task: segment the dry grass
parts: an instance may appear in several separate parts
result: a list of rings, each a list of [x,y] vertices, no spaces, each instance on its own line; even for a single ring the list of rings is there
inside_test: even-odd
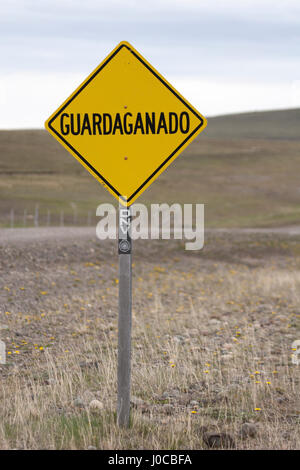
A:
[[[79,241],[68,243],[49,243],[21,246],[6,245],[2,251],[1,308],[1,321],[8,329],[0,331],[10,353],[7,365],[1,367],[0,445],[2,449],[19,448],[84,449],[91,445],[101,449],[205,449],[202,437],[203,425],[209,429],[229,432],[234,438],[238,449],[300,449],[299,367],[291,363],[291,343],[300,337],[300,264],[298,239],[266,236],[210,235],[202,253],[186,253],[178,242],[137,241],[134,256],[134,283],[132,393],[144,401],[132,409],[132,421],[130,430],[119,430],[115,423],[116,393],[117,304],[118,284],[115,246],[111,242]],[[240,430],[243,422],[257,422],[258,435],[254,438],[241,439]],[[101,401],[105,409],[95,412],[87,406],[93,397]],[[78,406],[74,402],[79,396],[85,404]]]

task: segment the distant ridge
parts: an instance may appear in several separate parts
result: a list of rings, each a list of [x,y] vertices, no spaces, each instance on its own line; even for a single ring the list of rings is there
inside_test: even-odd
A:
[[[300,108],[283,110],[244,113],[220,116],[208,118],[208,126],[200,137],[204,137],[218,139],[241,139],[245,138],[256,139],[277,139],[300,140]]]
[[[226,139],[259,139],[300,140],[300,108],[292,109],[268,111],[261,111],[224,115],[208,118],[208,126],[197,140],[201,138]],[[59,147],[63,150],[44,129],[24,129],[0,130],[0,151],[3,144],[10,146],[22,147],[23,152],[28,147],[44,144],[46,153],[50,152],[57,151]]]
[[[44,129],[29,129],[27,130],[0,130],[0,173],[23,173],[36,171],[40,173],[69,173],[67,172],[86,174],[86,170],[76,162],[60,144]],[[190,147],[197,148],[198,143],[211,139],[222,140],[231,140],[252,139],[300,141],[300,109],[246,113],[229,115],[208,118],[208,126],[200,135]]]

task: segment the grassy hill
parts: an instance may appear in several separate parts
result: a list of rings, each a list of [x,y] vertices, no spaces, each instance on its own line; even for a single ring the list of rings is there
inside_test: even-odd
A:
[[[227,139],[255,139],[300,140],[300,109],[290,109],[288,110],[257,112],[245,113],[221,116],[209,119],[209,125],[205,133],[206,137],[210,138]]]
[[[300,109],[280,111],[249,113],[216,117],[208,120],[208,127],[138,200],[147,204],[160,202],[205,203],[206,225],[214,227],[264,226],[300,223],[299,183],[300,165]],[[14,210],[14,223],[22,226],[24,210],[29,214],[28,224],[32,223],[32,218],[35,208],[39,206],[40,224],[46,224],[47,213],[51,216],[50,223],[58,225],[63,211],[65,223],[87,223],[88,212],[94,216],[97,205],[102,202],[115,202],[103,187],[89,175],[87,171],[44,130],[13,130],[0,132],[0,225],[7,226],[10,222],[10,212]]]

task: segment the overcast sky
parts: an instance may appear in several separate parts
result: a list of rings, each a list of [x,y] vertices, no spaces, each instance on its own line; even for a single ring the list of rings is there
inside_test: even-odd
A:
[[[42,127],[45,120],[121,40],[127,40],[203,114],[209,116],[244,111],[300,107],[300,72],[299,63],[300,41],[300,0],[294,0],[84,0],[0,0],[0,128],[19,128]]]

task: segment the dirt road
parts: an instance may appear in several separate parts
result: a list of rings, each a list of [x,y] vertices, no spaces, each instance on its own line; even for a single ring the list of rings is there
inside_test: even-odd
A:
[[[9,229],[11,228],[0,229],[0,245],[24,243],[51,241],[81,240],[86,239],[96,239],[96,231],[95,227],[39,227],[37,228],[19,228]],[[228,229],[224,228],[220,229],[209,229],[205,230],[205,234],[229,234],[229,233],[242,235],[243,234],[265,234],[270,235],[274,234],[290,236],[295,236],[300,235],[300,226],[286,226],[288,227],[265,228],[258,228]]]

